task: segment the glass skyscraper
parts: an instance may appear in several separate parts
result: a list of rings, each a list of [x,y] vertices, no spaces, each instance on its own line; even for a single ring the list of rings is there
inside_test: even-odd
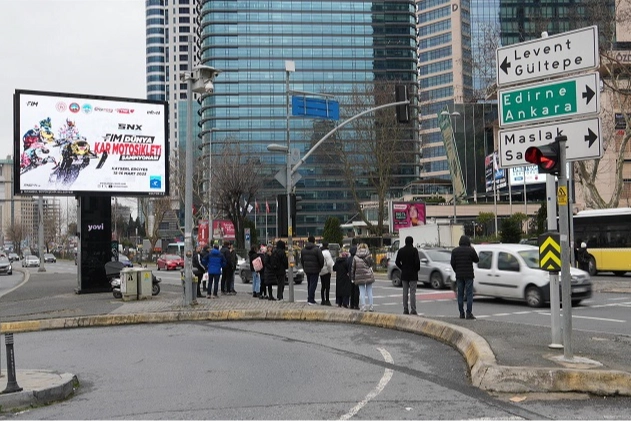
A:
[[[417,78],[415,23],[415,2],[400,0],[378,1],[348,0],[344,1],[202,0],[199,13],[200,33],[200,64],[212,66],[223,71],[216,81],[214,94],[206,98],[202,107],[204,130],[212,139],[213,157],[218,157],[227,139],[237,139],[242,153],[260,159],[268,177],[257,199],[258,203],[274,202],[277,194],[285,191],[273,177],[276,172],[285,168],[285,154],[267,152],[269,143],[286,144],[286,59],[295,62],[295,72],[290,73],[290,90],[334,95],[341,108],[353,99],[353,90],[381,81],[395,81],[415,87]],[[334,215],[344,223],[357,214],[350,188],[342,175],[341,160],[325,154],[329,146],[326,141],[300,168],[301,179],[297,185],[297,194],[303,198],[297,217],[297,236],[321,235],[326,218]],[[403,145],[391,178],[392,191],[400,190],[418,176],[418,139],[414,131],[415,124],[409,124],[399,140]],[[291,147],[298,148],[302,157],[321,136],[333,127],[333,123],[309,119],[290,118]],[[370,200],[375,191],[369,183],[370,171],[368,167],[364,173],[357,175],[357,193],[362,200]],[[258,214],[257,226],[260,238],[265,238],[265,212]],[[269,215],[268,237],[275,237],[275,216]],[[345,127],[339,134],[352,143],[353,131]]]

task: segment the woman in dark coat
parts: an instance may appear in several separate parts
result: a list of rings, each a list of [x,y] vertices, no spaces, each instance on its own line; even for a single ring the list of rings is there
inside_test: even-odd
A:
[[[348,265],[347,263],[348,253],[344,252],[336,259],[333,268],[336,274],[336,303],[338,307],[348,308],[350,304],[351,291],[353,286],[350,279]]]
[[[276,301],[273,295],[273,289],[272,285],[277,282],[277,277],[275,272],[272,268],[272,264],[271,260],[273,251],[273,247],[271,245],[267,247],[264,259],[264,274],[263,276],[265,287],[267,290],[267,299],[272,301]]]

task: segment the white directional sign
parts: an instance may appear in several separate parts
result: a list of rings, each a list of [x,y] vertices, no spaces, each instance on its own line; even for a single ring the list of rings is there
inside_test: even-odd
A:
[[[569,121],[509,130],[499,130],[500,168],[530,165],[524,158],[525,151],[532,146],[539,146],[554,142],[556,137],[562,135],[567,136],[567,146],[566,157],[567,161],[574,161],[601,158],[603,153],[600,122],[599,117],[580,120],[573,120]]]
[[[496,51],[497,67],[497,86],[504,86],[558,76],[570,73],[594,69],[599,66],[598,35],[597,25],[548,37],[499,48]]]
[[[600,79],[598,72],[588,74],[527,85],[522,85],[508,89],[498,90],[500,127],[504,127],[529,124],[552,120],[560,120],[600,113],[599,90]]]

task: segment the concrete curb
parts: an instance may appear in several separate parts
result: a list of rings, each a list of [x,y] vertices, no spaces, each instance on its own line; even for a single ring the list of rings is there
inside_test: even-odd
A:
[[[486,340],[479,335],[465,328],[440,321],[425,318],[390,314],[351,312],[343,310],[297,309],[210,310],[193,310],[182,308],[181,310],[149,313],[99,315],[2,323],[1,328],[2,333],[12,333],[30,332],[57,329],[151,323],[190,321],[282,320],[289,321],[314,321],[359,324],[392,329],[423,335],[450,345],[462,354],[470,370],[472,384],[480,389],[491,392],[521,393],[530,392],[579,392],[613,396],[618,395],[631,396],[631,373],[614,370],[524,367],[515,367],[498,365],[494,354]]]
[[[52,371],[38,370],[17,370],[16,376],[19,384],[25,387],[23,391],[4,394],[0,394],[0,412],[5,413],[9,411],[30,407],[39,406],[66,399],[73,394],[78,380],[76,376],[70,373],[64,373],[60,374]],[[39,386],[28,387],[35,384]]]

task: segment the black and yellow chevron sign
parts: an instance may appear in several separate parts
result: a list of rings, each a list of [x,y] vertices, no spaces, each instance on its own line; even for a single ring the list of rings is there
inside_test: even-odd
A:
[[[557,272],[561,270],[561,252],[560,237],[559,233],[553,232],[548,232],[538,236],[539,254],[539,264],[541,269],[553,272]]]

